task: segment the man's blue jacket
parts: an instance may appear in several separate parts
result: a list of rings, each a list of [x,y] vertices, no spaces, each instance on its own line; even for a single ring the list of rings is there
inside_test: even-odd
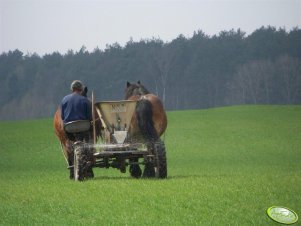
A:
[[[61,115],[62,119],[64,122],[64,124],[72,121],[81,120],[92,120],[91,105],[91,104],[87,98],[75,92],[73,93],[68,95],[64,97],[61,103]]]

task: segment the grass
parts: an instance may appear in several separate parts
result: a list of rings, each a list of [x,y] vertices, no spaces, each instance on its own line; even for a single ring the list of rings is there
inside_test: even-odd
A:
[[[130,178],[128,173],[122,174],[114,169],[94,169],[96,179],[78,183],[69,180],[65,161],[60,151],[59,144],[53,132],[51,119],[15,122],[0,122],[0,225],[277,225],[265,215],[267,208],[274,205],[286,206],[296,211],[301,217],[301,106],[237,106],[231,107],[203,110],[168,112],[169,125],[165,137],[168,161],[168,180],[134,179]]]

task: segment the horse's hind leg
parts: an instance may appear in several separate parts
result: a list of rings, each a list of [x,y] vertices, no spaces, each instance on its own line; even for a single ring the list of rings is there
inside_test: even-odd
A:
[[[146,178],[150,178],[155,177],[155,170],[153,165],[154,164],[150,162],[146,162],[145,165],[145,166],[142,177]],[[154,142],[152,141],[147,141],[146,144],[147,148],[150,153],[153,153],[154,147]]]
[[[136,178],[140,178],[142,174],[141,168],[140,167],[138,163],[138,158],[135,158],[130,160],[132,163],[130,166],[129,170],[132,177]]]
[[[94,173],[92,167],[89,167],[87,170],[87,172],[85,176],[87,178],[94,178]]]
[[[68,158],[69,168],[68,166],[70,173],[69,179],[70,177],[70,179],[74,179],[74,153],[69,153]]]
[[[89,149],[88,148],[86,155],[87,168],[86,170],[85,177],[90,179],[94,178],[93,165],[93,150]]]

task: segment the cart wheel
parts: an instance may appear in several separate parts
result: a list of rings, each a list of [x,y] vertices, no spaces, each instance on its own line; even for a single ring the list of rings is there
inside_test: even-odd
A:
[[[82,181],[84,178],[84,158],[83,147],[82,149],[81,145],[77,145],[74,150],[74,180],[77,181]]]
[[[154,150],[155,160],[154,165],[155,177],[158,178],[166,178],[167,176],[167,167],[166,154],[164,142],[163,142],[160,140],[154,143]]]

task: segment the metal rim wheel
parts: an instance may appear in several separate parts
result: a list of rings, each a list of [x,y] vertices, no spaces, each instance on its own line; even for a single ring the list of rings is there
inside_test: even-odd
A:
[[[154,164],[155,176],[157,178],[167,178],[167,161],[166,156],[165,145],[163,141],[158,141],[154,143],[154,150],[155,160]]]
[[[77,181],[82,181],[84,178],[84,163],[83,152],[83,148],[79,145],[78,144],[75,148],[74,153],[74,180]]]

